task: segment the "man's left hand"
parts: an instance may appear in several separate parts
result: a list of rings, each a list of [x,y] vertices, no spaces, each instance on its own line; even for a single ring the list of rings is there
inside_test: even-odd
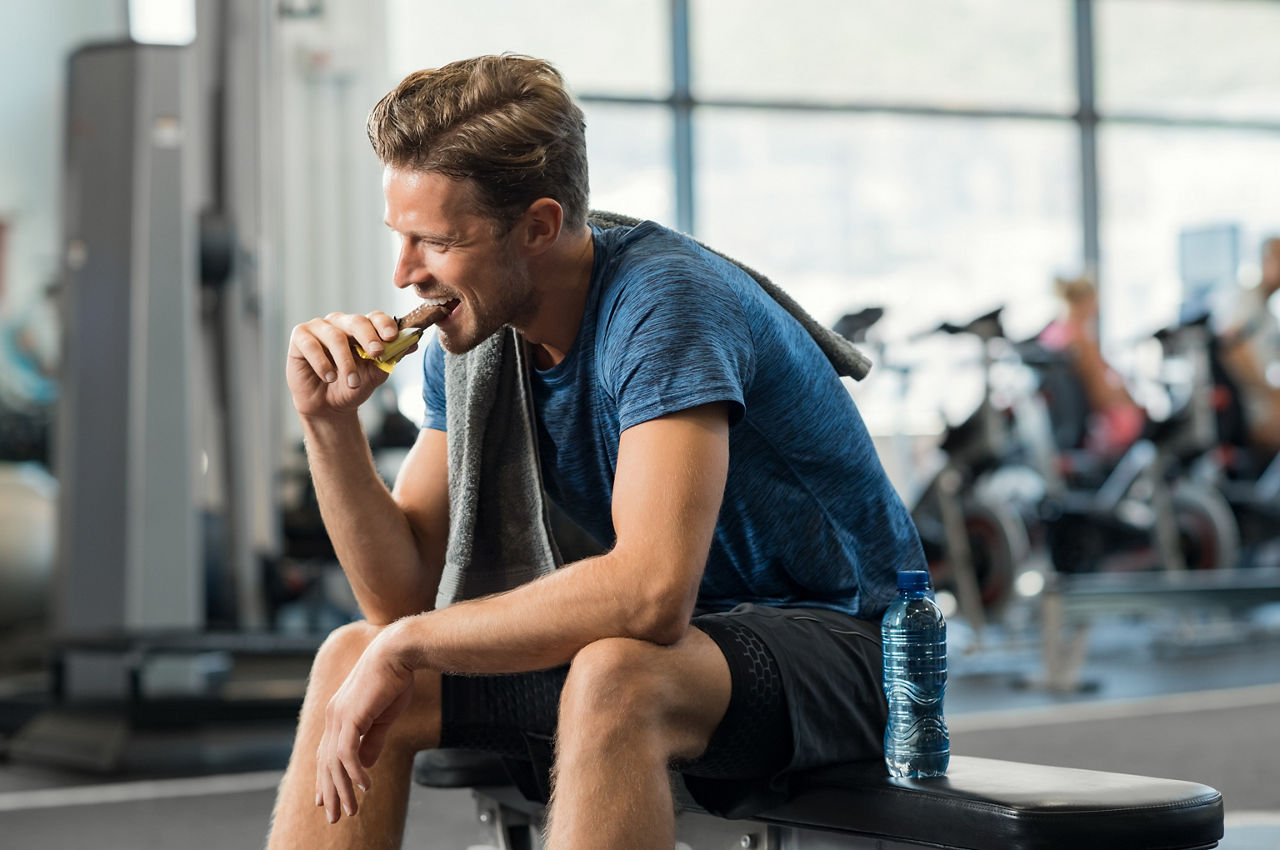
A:
[[[371,779],[366,769],[373,766],[381,752],[391,725],[407,708],[412,697],[413,671],[392,647],[391,634],[395,627],[387,627],[366,649],[342,685],[330,700],[325,710],[325,728],[316,755],[316,805],[323,805],[330,823],[336,823],[343,812],[354,817],[358,807],[353,785],[367,792],[371,787]]]

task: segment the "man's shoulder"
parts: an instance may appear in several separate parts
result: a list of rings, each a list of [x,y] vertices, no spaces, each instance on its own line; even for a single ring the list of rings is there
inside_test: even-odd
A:
[[[651,221],[646,221],[635,226],[605,246],[601,307],[608,313],[621,301],[641,300],[651,297],[692,297],[697,300],[720,293],[725,295],[744,287],[751,281],[743,270],[690,237]]]
[[[626,267],[655,265],[664,259],[669,261],[700,256],[706,250],[693,239],[652,220],[640,220],[633,224],[603,228],[597,227],[598,246],[603,249],[607,260],[617,267]]]

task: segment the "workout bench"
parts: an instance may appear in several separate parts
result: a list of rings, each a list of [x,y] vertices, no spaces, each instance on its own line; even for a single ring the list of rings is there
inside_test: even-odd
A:
[[[791,802],[738,821],[715,817],[699,810],[678,786],[677,850],[907,850],[911,848],[944,848],[948,850],[1196,850],[1215,847],[1223,834],[1223,801],[1216,789],[1193,782],[953,756],[946,778],[922,780],[892,779],[880,763],[842,765],[803,776]],[[498,850],[536,850],[541,847],[542,805],[514,788],[500,760],[486,754],[460,750],[436,750],[419,753],[413,774],[418,784],[440,788],[473,788],[485,842]]]

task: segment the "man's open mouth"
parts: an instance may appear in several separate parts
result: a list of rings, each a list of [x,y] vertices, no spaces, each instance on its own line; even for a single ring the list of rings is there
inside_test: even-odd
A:
[[[444,306],[451,313],[461,303],[459,299],[455,298],[432,298],[432,299],[423,299],[422,306],[427,307],[431,307]]]
[[[460,300],[455,298],[436,298],[434,299],[426,299],[408,314],[397,320],[400,328],[419,327],[426,327],[444,320],[461,304]]]

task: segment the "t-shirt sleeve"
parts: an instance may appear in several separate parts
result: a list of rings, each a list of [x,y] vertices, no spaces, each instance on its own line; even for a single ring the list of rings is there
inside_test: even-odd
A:
[[[754,349],[746,313],[732,288],[716,278],[696,280],[685,270],[651,276],[644,286],[629,287],[609,312],[600,359],[602,381],[617,405],[620,430],[672,413],[720,400],[730,404],[730,424],[734,424],[744,416],[747,391],[754,371]]]
[[[444,369],[444,352],[437,337],[433,336],[425,348],[422,359],[423,371],[422,393],[425,408],[421,428],[447,431],[447,414]]]

